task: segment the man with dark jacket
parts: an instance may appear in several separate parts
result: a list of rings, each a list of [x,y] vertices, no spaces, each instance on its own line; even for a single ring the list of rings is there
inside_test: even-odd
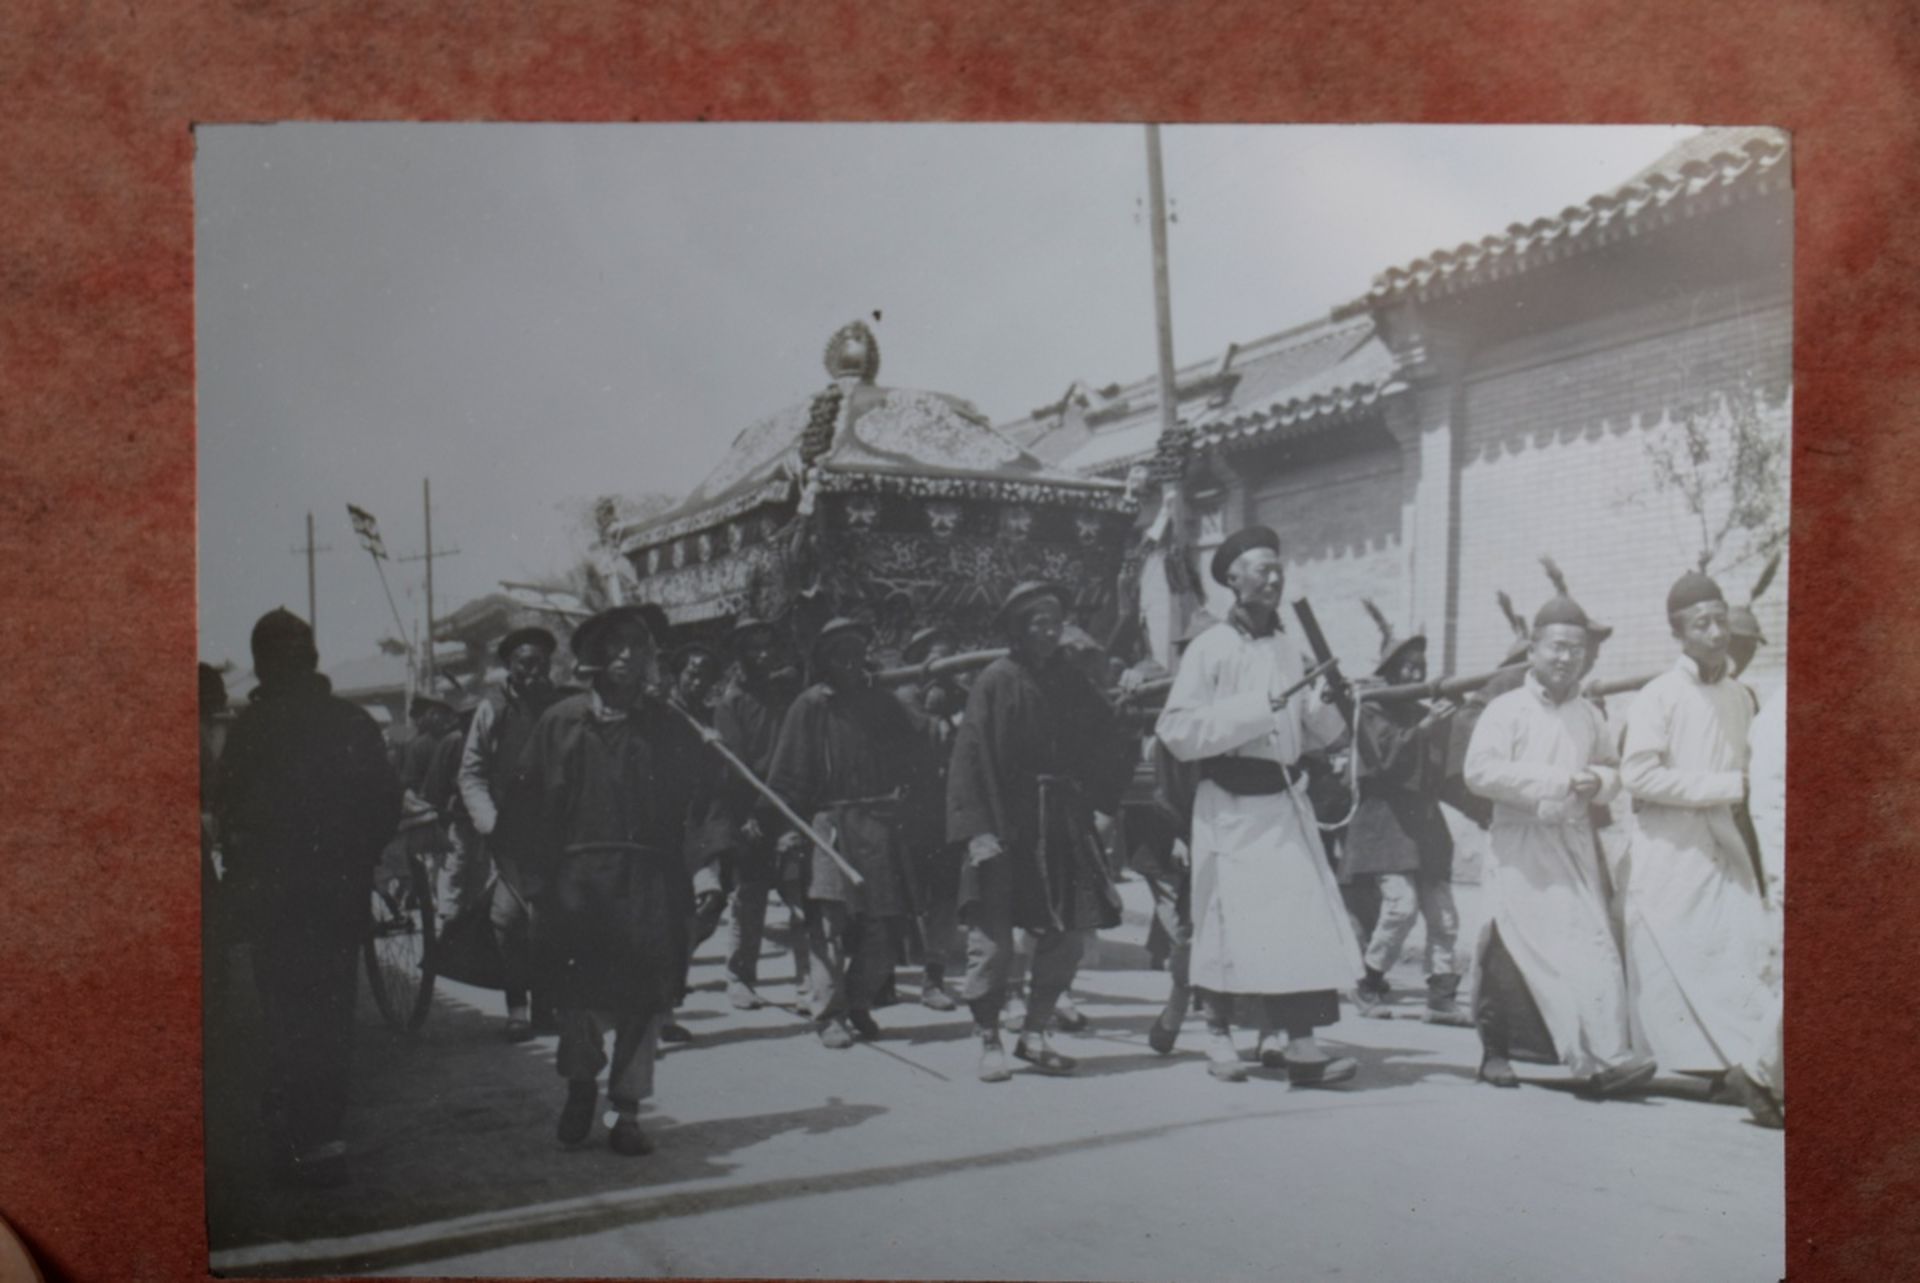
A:
[[[758,967],[769,895],[778,888],[790,907],[804,913],[804,887],[780,882],[774,848],[779,831],[764,824],[758,814],[760,797],[748,784],[729,774],[720,785],[717,806],[728,828],[726,843],[732,867],[732,921],[726,970],[729,1003],[737,1009],[754,1009],[765,1005],[758,992]],[[764,620],[742,616],[731,629],[732,648],[739,665],[739,676],[724,690],[713,708],[713,726],[723,744],[763,780],[768,776],[777,733],[798,688],[798,674],[782,654],[776,629]],[[795,937],[796,984],[804,991],[808,983],[808,953],[803,933]]]
[[[1000,1082],[1011,1076],[998,1029],[1007,994],[1016,927],[1035,933],[1030,995],[1014,1055],[1042,1074],[1070,1075],[1077,1062],[1050,1047],[1045,1033],[1057,1001],[1073,980],[1087,932],[1118,924],[1119,906],[1094,842],[1093,813],[1115,814],[1132,766],[1134,751],[1101,691],[1060,652],[1067,597],[1058,585],[1028,582],[1010,592],[997,620],[1010,643],[1009,654],[986,667],[973,686],[949,764],[947,839],[968,844],[960,896],[961,917],[968,927],[968,975],[964,991],[981,1045],[980,1080]]]
[[[518,767],[516,788],[524,790],[529,829],[519,872],[533,910],[531,939],[534,988],[551,994],[561,1013],[556,1067],[569,1086],[556,1134],[564,1144],[579,1145],[592,1133],[600,1070],[608,1069],[607,1095],[614,1115],[609,1142],[616,1153],[637,1157],[653,1150],[637,1122],[640,1101],[651,1094],[659,1028],[685,988],[692,903],[687,854],[710,800],[714,761],[682,716],[647,691],[666,617],[652,605],[625,605],[602,611],[576,628],[571,645],[583,673],[592,674],[592,689],[549,706],[536,725]],[[604,1044],[610,1032],[615,1042],[610,1062]]]
[[[376,724],[364,710],[332,695],[328,680],[316,672],[317,654],[309,625],[279,608],[256,623],[250,644],[260,685],[232,727],[220,763],[216,802],[235,916],[250,941],[267,1045],[267,1114],[282,1135],[287,1172],[297,1180],[324,1183],[344,1178],[343,1119],[348,1096],[356,963],[369,923],[373,868],[399,817],[400,793]]]

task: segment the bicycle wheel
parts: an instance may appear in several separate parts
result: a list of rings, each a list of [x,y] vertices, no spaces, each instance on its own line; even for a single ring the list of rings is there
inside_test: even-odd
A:
[[[362,954],[374,1000],[387,1024],[397,1032],[412,1032],[422,1025],[430,1008],[434,978],[431,961],[436,917],[430,877],[417,859],[409,859],[404,875],[384,867],[377,872],[372,898],[373,925]]]

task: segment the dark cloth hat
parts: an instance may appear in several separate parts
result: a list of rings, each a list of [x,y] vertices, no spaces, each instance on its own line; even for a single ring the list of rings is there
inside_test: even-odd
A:
[[[1725,597],[1720,587],[1712,578],[1698,571],[1688,571],[1677,580],[1668,593],[1666,606],[1668,615],[1672,615],[1696,605],[1707,602],[1725,602]]]
[[[504,636],[496,646],[495,654],[502,664],[508,663],[513,653],[523,645],[531,644],[541,647],[550,657],[558,648],[558,640],[552,632],[545,628],[537,626],[528,626],[513,630]]]
[[[599,642],[615,625],[628,620],[638,620],[648,631],[657,646],[667,637],[669,626],[664,610],[651,602],[611,607],[594,615],[576,627],[570,640],[570,648],[577,660],[588,660]]]
[[[1571,625],[1592,633],[1594,626],[1584,611],[1574,599],[1564,594],[1557,594],[1540,607],[1533,620],[1533,628],[1535,632],[1549,625]]]
[[[934,625],[918,630],[908,639],[902,652],[902,662],[909,664],[919,663],[926,659],[934,642],[944,639],[951,640],[951,636],[947,629],[939,625]]]
[[[996,617],[996,625],[1003,631],[1010,631],[1027,612],[1042,601],[1051,599],[1056,602],[1064,613],[1069,605],[1069,594],[1061,585],[1046,581],[1029,581],[1016,586],[1007,596]]]
[[[1749,606],[1736,606],[1729,609],[1728,620],[1730,632],[1733,638],[1750,640],[1761,645],[1769,644],[1761,630],[1757,618]]]
[[[409,705],[408,718],[416,720],[431,712],[453,713],[453,706],[445,700],[430,695],[416,695]]]
[[[764,633],[770,636],[777,636],[777,631],[771,623],[756,616],[742,615],[735,622],[729,632],[729,644],[733,647],[737,648],[743,645],[748,637],[760,633]]]
[[[1382,676],[1408,652],[1417,649],[1424,652],[1428,646],[1427,638],[1422,634],[1417,633],[1403,638],[1387,639],[1383,646],[1379,660],[1374,671],[1376,676]]]
[[[1282,549],[1279,535],[1270,528],[1256,525],[1243,528],[1231,535],[1218,546],[1211,559],[1210,572],[1215,582],[1223,586],[1228,586],[1228,572],[1236,560],[1247,551],[1262,547],[1277,553]]]
[[[810,652],[814,662],[818,664],[826,648],[837,639],[855,635],[870,647],[873,640],[873,631],[869,626],[855,619],[844,617],[837,617],[830,620],[815,637]]]
[[[702,642],[693,641],[680,646],[670,653],[666,662],[669,671],[678,676],[694,656],[704,654],[717,666],[720,661],[720,656],[714,648]]]
[[[309,624],[282,606],[260,617],[250,634],[250,648],[256,662],[257,670],[261,656],[285,656],[300,651],[309,654],[315,653],[314,634]]]

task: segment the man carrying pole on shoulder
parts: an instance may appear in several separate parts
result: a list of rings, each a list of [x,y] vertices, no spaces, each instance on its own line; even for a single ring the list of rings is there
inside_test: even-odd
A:
[[[1115,813],[1132,768],[1133,748],[1101,691],[1060,652],[1068,599],[1059,585],[1034,582],[1015,587],[997,616],[1011,650],[982,671],[971,689],[948,769],[947,838],[968,848],[961,874],[960,914],[968,929],[968,972],[962,996],[971,1008],[982,1050],[978,1077],[989,1083],[1010,1078],[998,1025],[1007,996],[1016,927],[1035,934],[1028,1003],[1014,1055],[1043,1075],[1072,1074],[1077,1062],[1051,1048],[1045,1032],[1058,1000],[1073,980],[1086,932],[1118,924],[1120,908],[1095,846],[1093,812]]]
[[[912,911],[911,898],[900,867],[903,797],[923,764],[924,741],[909,712],[892,693],[873,684],[866,667],[872,632],[854,619],[831,620],[816,638],[812,653],[814,682],[795,699],[784,720],[773,751],[767,784],[842,855],[859,880],[816,843],[811,854],[807,898],[812,1015],[823,1046],[845,1050],[856,1036],[875,1039],[881,1033],[870,1012],[892,969],[894,920]],[[799,831],[789,831],[780,840],[781,851],[797,854],[813,840]],[[763,826],[778,825],[778,815],[763,812]]]

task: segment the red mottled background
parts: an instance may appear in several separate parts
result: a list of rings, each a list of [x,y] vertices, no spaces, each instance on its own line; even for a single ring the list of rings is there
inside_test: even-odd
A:
[[[1533,3],[1017,3],[535,3],[6,0],[0,12],[0,608],[9,624],[0,778],[0,1207],[59,1280],[193,1279],[204,1275],[197,999],[192,124],[277,119],[587,120],[900,118],[1769,123],[1794,131],[1797,195],[1791,982],[1790,1266],[1793,1278],[1884,1280],[1920,1273],[1920,1107],[1908,1090],[1920,1065],[1914,791],[1906,779],[1920,707],[1913,441],[1920,400],[1913,209],[1920,200],[1914,93],[1920,85],[1920,10],[1905,2],[1627,3],[1622,0],[1537,0]]]

